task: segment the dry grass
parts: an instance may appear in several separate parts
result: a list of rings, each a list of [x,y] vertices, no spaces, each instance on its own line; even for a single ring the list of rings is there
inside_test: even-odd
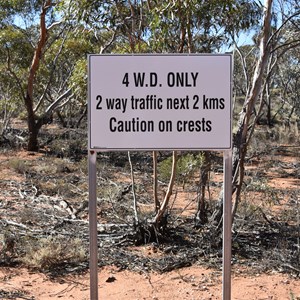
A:
[[[33,268],[41,270],[51,270],[49,269],[57,268],[62,265],[71,264],[79,264],[87,260],[86,249],[82,245],[82,241],[78,238],[73,238],[67,239],[62,236],[48,236],[50,237],[45,237],[35,240],[29,240],[25,249],[25,254],[20,260],[24,265]]]
[[[24,174],[29,168],[29,167],[25,160],[18,158],[11,158],[8,163],[8,167],[14,170],[18,173],[20,174]]]

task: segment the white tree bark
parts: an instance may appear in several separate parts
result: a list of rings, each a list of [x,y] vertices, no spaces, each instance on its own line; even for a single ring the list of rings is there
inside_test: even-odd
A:
[[[263,79],[268,62],[271,50],[269,40],[271,32],[271,20],[273,0],[265,0],[264,5],[264,10],[263,25],[261,34],[260,49],[260,54],[256,66],[253,77],[249,95],[245,100],[238,123],[238,129],[235,138],[233,152],[233,172],[234,176],[233,181],[234,186],[233,191],[236,190],[235,201],[233,208],[233,218],[239,202],[242,185],[244,177],[244,162],[247,151],[248,144],[250,139],[248,138],[249,126],[251,120],[254,107],[262,91]]]
[[[233,219],[237,209],[240,197],[240,195],[244,178],[244,163],[248,145],[250,138],[249,131],[249,126],[252,118],[252,114],[256,103],[262,91],[263,83],[263,79],[268,62],[271,50],[269,41],[271,30],[271,21],[273,0],[265,0],[264,5],[263,25],[261,30],[260,53],[257,61],[256,66],[249,90],[249,93],[246,97],[237,126],[238,128],[234,138],[233,149],[233,192],[235,192],[235,201],[233,207]],[[223,203],[223,191],[220,197],[220,205],[212,216],[213,219],[219,223],[222,219]]]

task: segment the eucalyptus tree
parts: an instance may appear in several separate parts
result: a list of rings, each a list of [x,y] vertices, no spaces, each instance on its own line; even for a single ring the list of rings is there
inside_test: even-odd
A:
[[[11,65],[12,60],[16,61],[21,66],[26,65],[26,61],[29,62],[31,57],[28,54],[29,50],[29,45],[24,46],[24,41],[25,39],[23,34],[11,26],[3,26],[0,30],[0,43],[3,47],[0,47],[0,106],[2,114],[3,120],[3,124],[2,131],[8,126],[9,116],[14,115],[20,106],[20,98],[22,97],[19,87],[16,88],[16,84],[18,83],[18,78],[25,78],[25,72],[21,67],[15,71],[14,76],[12,76],[12,72],[10,71]]]
[[[276,84],[277,83],[280,90],[280,99],[282,103],[281,109],[284,108],[287,113],[286,120],[282,121],[289,123],[292,119],[293,115],[295,115],[299,123],[300,117],[300,55],[300,47],[290,50],[288,55],[284,56],[278,63],[278,72]],[[276,117],[276,112],[275,110],[274,117]]]
[[[261,29],[257,29],[257,44],[261,46],[253,50],[244,49],[238,53],[243,60],[239,67],[244,75],[245,82],[240,84],[240,93],[243,94],[245,100],[237,124],[237,131],[234,136],[233,179],[235,197],[237,205],[239,199],[244,175],[244,164],[248,145],[253,133],[253,129],[263,103],[262,91],[267,77],[266,70],[272,67],[272,55],[279,50],[273,42],[280,31],[281,26],[285,24],[285,20],[276,23],[278,16],[272,13],[273,1],[267,0],[263,4],[259,1],[226,0],[202,1],[191,0],[159,1],[119,1],[115,0],[97,1],[77,1],[63,1],[61,5],[62,10],[70,16],[77,16],[72,22],[93,33],[101,46],[98,53],[132,53],[149,52],[184,53],[219,52],[227,45],[233,44],[236,36],[243,30],[247,30],[261,24]],[[170,184],[166,195],[161,204],[157,197],[157,193],[154,194],[156,215],[154,219],[158,229],[168,205],[168,200],[172,192],[172,186],[175,176],[171,176]],[[199,199],[199,213],[203,208],[203,188],[202,195]],[[176,169],[177,154],[173,152],[173,170]],[[208,177],[201,174],[202,188]],[[276,1],[277,5],[286,8],[282,1]],[[296,4],[289,0],[290,8],[295,8]],[[209,166],[205,166],[204,173],[209,171]],[[217,209],[216,213],[220,216],[221,209]],[[250,54],[248,58],[243,56],[246,52]],[[250,56],[253,65],[249,67]],[[154,154],[154,166],[157,158]],[[247,63],[248,70],[245,68]]]
[[[239,35],[242,30],[246,30],[257,25],[261,16],[262,8],[257,2],[233,1],[191,1],[156,1],[155,5],[150,6],[149,40],[148,38],[149,43],[154,52],[183,53],[212,53],[224,51],[223,49],[228,48],[233,41],[233,37]],[[204,152],[202,157],[206,157],[200,170],[199,191],[197,198],[198,206],[196,214],[196,222],[201,224],[206,223],[208,219],[207,212],[207,206],[205,202],[205,189],[208,182],[210,168],[210,153]]]
[[[37,111],[40,107],[47,89],[44,90],[42,85],[37,84],[37,76],[40,65],[46,51],[54,41],[49,40],[49,32],[56,26],[60,24],[54,18],[52,14],[54,4],[50,1],[13,1],[8,3],[2,4],[7,12],[6,17],[1,20],[2,56],[1,54],[2,65],[6,70],[10,77],[20,97],[25,105],[29,135],[28,144],[28,150],[36,151],[38,147],[37,135],[42,125],[48,122],[49,117],[55,106],[49,106],[45,112],[39,115]],[[40,8],[40,15],[37,14]],[[64,98],[67,94],[61,97]]]
[[[77,23],[92,31],[99,40],[106,34],[106,43],[100,52],[121,53],[139,53],[143,52],[160,53],[183,53],[216,52],[232,41],[232,36],[238,35],[241,30],[245,30],[257,24],[261,13],[261,6],[255,2],[247,2],[239,0],[198,1],[194,0],[156,1],[127,1],[107,0],[102,2],[96,1],[65,1],[62,6],[64,10],[77,17]],[[155,210],[154,224],[156,228],[160,228],[160,223],[163,223],[163,218],[168,207],[168,202],[172,193],[175,175],[177,155],[174,151],[172,167],[173,170],[165,197],[159,202],[157,194],[157,175],[154,171],[154,188]],[[198,207],[201,215],[204,209],[203,201],[204,201],[203,187],[206,183],[208,177],[203,174],[202,179],[202,191]],[[153,154],[154,170],[156,170],[156,153]],[[204,173],[208,174],[209,164],[205,169]]]
[[[281,98],[281,104],[280,109],[284,107],[290,106],[290,110],[288,119],[290,119],[299,106],[298,96],[299,78],[299,58],[300,40],[299,36],[300,32],[300,6],[293,4],[293,1],[286,1],[279,9],[282,17],[278,26],[272,36],[272,48],[271,52],[272,60],[270,64],[270,71],[268,74],[268,78],[271,77],[269,74],[273,74],[273,82],[274,90],[278,93],[279,91],[279,98]],[[269,88],[268,80],[266,80],[266,96],[267,117],[270,125],[272,124],[275,118],[278,117],[279,110],[272,113],[272,99],[271,92]]]
[[[270,87],[274,82],[273,74],[279,58],[299,45],[299,23],[298,19],[299,13],[299,5],[294,1],[266,1],[262,4],[258,1],[249,2],[227,1],[175,1],[168,3],[161,1],[161,6],[156,5],[154,10],[157,15],[153,20],[151,33],[149,39],[156,51],[185,52],[215,52],[225,44],[234,44],[236,36],[244,29],[255,28],[257,33],[254,46],[243,49],[244,53],[237,47],[242,61],[240,65],[243,76],[239,86],[244,98],[244,102],[241,109],[238,113],[237,129],[234,135],[233,158],[233,186],[234,198],[233,217],[237,208],[240,198],[243,183],[245,162],[249,143],[254,132],[255,125],[261,116],[262,110],[268,98]],[[200,173],[200,188],[201,192],[199,197],[197,217],[201,223],[206,222],[206,217],[203,204],[204,198],[204,186],[207,179],[205,174],[209,168],[205,163]],[[222,214],[222,205],[219,205],[213,215],[212,220],[220,221]],[[283,36],[284,31],[288,23],[293,25],[293,34]],[[297,84],[297,76],[293,73],[293,83]],[[235,83],[239,79],[235,75]],[[223,197],[221,192],[220,203]],[[209,155],[205,156],[209,160]]]
[[[229,0],[231,1],[221,0],[207,1],[185,0],[187,1],[178,0],[176,1],[156,1],[152,3],[150,23],[149,22],[150,31],[149,38],[151,46],[154,52],[164,52],[207,53],[220,52],[223,46],[229,46],[232,41],[232,36],[239,35],[242,30],[246,30],[257,24],[261,13],[261,6],[254,1]]]
[[[23,88],[21,82],[26,76],[25,68],[30,64],[32,48],[25,33],[14,24],[16,14],[20,14],[20,17],[24,11],[22,4],[23,1],[14,1],[13,3],[8,1],[2,1],[0,4],[0,71],[0,105],[2,121],[2,126],[1,131],[3,135],[10,121],[10,117],[15,116],[17,112],[22,114],[22,109],[23,103],[21,103],[22,97],[21,89]],[[25,9],[28,16],[31,16],[34,9],[28,7]],[[19,66],[12,72],[14,62]]]
[[[79,60],[92,50],[89,34],[87,30],[80,32],[81,37],[75,36],[71,22],[65,18],[62,12],[57,11],[58,2],[49,0],[42,1],[20,0],[0,2],[2,10],[0,29],[0,37],[2,46],[0,50],[0,66],[11,86],[11,102],[16,101],[18,105],[25,107],[29,135],[27,148],[31,151],[37,151],[39,147],[38,136],[41,127],[51,121],[53,113],[59,110],[75,97],[73,88],[76,83],[72,81],[74,69]]]
[[[68,1],[60,1],[60,8],[71,24],[81,30],[92,34],[99,46],[97,53],[182,53],[221,52],[228,46],[233,45],[236,37],[243,31],[255,27],[257,32],[254,47],[241,49],[237,48],[237,55],[241,60],[238,66],[243,79],[235,77],[236,86],[244,100],[237,124],[237,130],[234,135],[233,162],[233,191],[235,195],[235,201],[234,210],[236,210],[240,198],[244,176],[246,152],[254,131],[255,124],[260,116],[268,95],[268,84],[276,82],[272,78],[278,58],[283,57],[286,52],[297,45],[297,38],[293,37],[289,40],[287,35],[282,39],[283,28],[289,23],[299,27],[297,19],[297,2],[292,0],[285,1],[265,0],[263,4],[261,1],[223,0],[206,1],[186,0],[163,1],[159,0],[122,1],[112,0],[98,1],[78,0]],[[172,173],[166,195],[160,203],[156,191],[154,192],[155,206],[154,225],[159,229],[168,206],[174,180],[174,174]],[[198,202],[198,218],[203,218],[204,200],[203,185],[205,188],[209,166],[205,165],[201,174],[201,195]],[[84,60],[80,60],[72,77],[73,82],[79,82],[81,87],[78,91],[78,95],[84,95],[84,87],[85,81],[80,76],[84,68]],[[219,222],[222,214],[222,199],[212,218]],[[177,154],[173,153],[172,171],[176,169]],[[157,157],[154,153],[154,170]],[[208,161],[210,155],[206,155]],[[158,189],[156,183],[154,189]]]
[[[247,153],[249,144],[254,133],[255,125],[261,117],[266,103],[270,103],[268,99],[270,96],[270,85],[275,86],[276,82],[274,78],[276,72],[280,71],[277,64],[279,60],[286,56],[290,50],[299,46],[299,39],[294,37],[290,39],[283,38],[282,34],[287,25],[291,23],[294,25],[294,30],[299,31],[298,22],[299,13],[300,13],[298,5],[293,1],[284,2],[280,1],[264,0],[264,15],[261,28],[257,35],[259,44],[258,52],[255,57],[255,69],[251,72],[247,72],[246,68],[245,57],[238,49],[244,72],[244,78],[247,87],[243,105],[239,115],[236,132],[234,136],[233,153],[233,190],[234,196],[233,219],[240,200],[244,178],[245,170],[245,160]],[[212,218],[219,222],[222,215],[222,200],[220,199],[220,205],[216,210]],[[283,18],[278,22],[279,17]]]
[[[233,153],[233,172],[234,176],[233,181],[234,185],[233,190],[235,193],[235,205],[234,210],[236,211],[239,200],[245,173],[244,170],[245,159],[250,138],[248,140],[249,128],[254,108],[262,89],[263,83],[263,79],[270,54],[269,40],[271,33],[271,26],[272,8],[273,0],[265,0],[264,7],[264,15],[262,25],[260,47],[260,52],[249,88],[242,109],[237,126],[237,131],[234,138]]]

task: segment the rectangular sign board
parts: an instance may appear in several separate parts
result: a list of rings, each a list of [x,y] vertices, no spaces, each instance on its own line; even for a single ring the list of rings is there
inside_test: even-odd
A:
[[[193,55],[88,55],[89,121],[89,149],[98,151],[121,150],[221,150],[231,149],[232,145],[231,95],[232,83],[232,56],[228,54],[219,55],[207,54],[197,54]]]

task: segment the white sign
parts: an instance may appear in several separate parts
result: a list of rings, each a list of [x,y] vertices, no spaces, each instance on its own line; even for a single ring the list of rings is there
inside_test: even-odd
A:
[[[193,150],[220,150],[231,149],[232,144],[231,119],[232,58],[231,54],[217,55],[210,55],[90,55],[88,59],[89,67],[89,150],[96,150],[168,150],[184,149]]]

